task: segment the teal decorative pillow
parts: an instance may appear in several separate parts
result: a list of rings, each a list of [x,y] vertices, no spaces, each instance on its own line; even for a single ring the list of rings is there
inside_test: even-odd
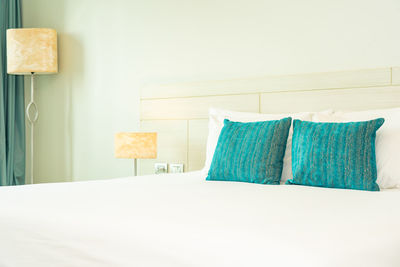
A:
[[[206,180],[235,181],[268,184],[279,184],[281,177],[284,156],[288,134],[291,123],[291,118],[286,118],[279,120],[243,123],[241,122],[234,122],[224,119],[224,126],[221,131],[208,175]]]
[[[287,181],[287,184],[305,185],[322,187],[355,189],[360,190],[379,191],[379,187],[376,182],[377,176],[377,172],[375,150],[375,142],[376,132],[384,122],[384,118],[361,122],[337,123],[320,123],[296,120],[293,121],[292,160],[293,179]]]

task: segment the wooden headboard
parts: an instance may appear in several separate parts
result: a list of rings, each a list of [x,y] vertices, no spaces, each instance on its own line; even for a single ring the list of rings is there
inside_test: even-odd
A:
[[[158,131],[158,158],[154,160],[140,160],[139,165],[139,174],[149,174],[154,173],[154,162],[183,163],[186,172],[202,169],[205,158],[206,142],[208,131],[208,108],[214,107],[238,111],[269,113],[281,113],[307,111],[318,111],[327,109],[344,110],[359,110],[400,107],[400,67],[383,68],[349,71],[276,76],[268,76],[228,80],[155,85],[144,87],[141,94],[141,131]]]

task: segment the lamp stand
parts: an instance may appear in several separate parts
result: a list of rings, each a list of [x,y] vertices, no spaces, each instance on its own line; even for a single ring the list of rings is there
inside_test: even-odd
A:
[[[31,98],[26,108],[26,115],[28,120],[30,124],[30,182],[32,185],[34,181],[33,178],[34,164],[33,166],[34,160],[34,123],[37,121],[39,113],[38,110],[36,103],[34,101],[34,72],[31,72]],[[33,114],[32,118],[31,114],[31,109]]]
[[[134,176],[137,176],[137,160],[138,159],[134,158]]]

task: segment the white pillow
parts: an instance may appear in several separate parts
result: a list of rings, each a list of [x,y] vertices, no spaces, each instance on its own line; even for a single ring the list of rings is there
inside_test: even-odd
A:
[[[202,176],[207,177],[211,164],[215,149],[217,145],[219,136],[223,126],[224,119],[228,119],[232,121],[241,122],[251,122],[273,120],[278,120],[287,117],[292,117],[292,119],[311,120],[312,114],[308,112],[292,114],[269,114],[251,113],[230,111],[212,108],[209,109],[209,132],[207,141],[206,158],[205,165],[202,171]],[[293,131],[292,126],[290,127],[284,159],[283,169],[282,173],[281,184],[285,183],[287,180],[292,178],[291,153],[292,135]]]
[[[377,132],[376,139],[376,156],[378,176],[377,181],[378,184],[381,189],[394,188],[400,188],[400,165],[399,161],[400,155],[400,108],[393,109],[373,110],[354,112],[349,112],[339,111],[332,114],[319,114],[317,113],[313,115],[313,121],[338,122],[364,121],[379,118],[384,118],[385,122]]]

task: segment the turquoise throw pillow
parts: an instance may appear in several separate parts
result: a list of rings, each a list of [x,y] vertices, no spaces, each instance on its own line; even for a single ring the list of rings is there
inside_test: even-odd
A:
[[[207,178],[207,180],[230,181],[235,181],[266,184],[279,184],[281,177],[284,156],[288,134],[291,123],[291,118],[285,118],[281,120],[254,122],[245,123],[239,122],[234,122],[224,119],[224,126],[220,134]]]
[[[379,187],[376,182],[377,176],[375,145],[376,132],[384,122],[384,118],[361,122],[337,123],[320,123],[297,120],[293,120],[292,163],[293,179],[287,181],[287,184],[292,184],[334,188],[340,188],[375,191],[379,191]]]

